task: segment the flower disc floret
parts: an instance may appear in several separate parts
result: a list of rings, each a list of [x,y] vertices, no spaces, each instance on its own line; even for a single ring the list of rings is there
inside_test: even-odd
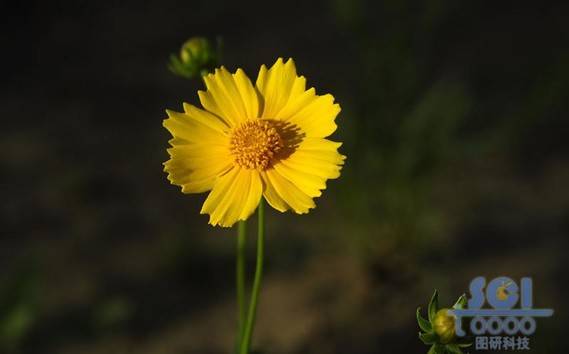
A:
[[[268,168],[278,152],[282,150],[283,146],[283,141],[276,128],[270,121],[257,119],[248,121],[237,127],[232,133],[230,140],[230,150],[235,159],[235,163],[240,166],[249,169],[254,169],[262,171]]]

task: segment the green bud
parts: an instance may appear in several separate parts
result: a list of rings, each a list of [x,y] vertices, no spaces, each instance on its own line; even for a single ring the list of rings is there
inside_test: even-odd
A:
[[[434,331],[440,338],[440,342],[444,344],[449,343],[454,339],[455,335],[455,317],[447,312],[450,310],[445,308],[440,310],[436,313],[432,322],[433,327]]]
[[[180,53],[180,58],[183,63],[189,63],[193,61],[198,64],[207,63],[208,61],[213,55],[209,42],[206,38],[200,37],[195,37],[186,41],[182,46]]]
[[[173,73],[186,78],[193,78],[205,75],[213,70],[217,64],[218,59],[215,51],[209,41],[209,40],[203,37],[193,37],[185,42],[182,46],[180,50],[179,56],[172,54],[170,58],[169,68]]]

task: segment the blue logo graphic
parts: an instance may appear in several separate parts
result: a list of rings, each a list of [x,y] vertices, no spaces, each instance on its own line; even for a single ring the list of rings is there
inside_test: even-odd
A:
[[[520,334],[526,336],[533,334],[536,328],[535,317],[549,317],[553,315],[553,309],[533,309],[533,283],[531,278],[525,277],[521,279],[519,285],[511,278],[502,276],[493,279],[487,283],[485,277],[476,277],[470,284],[470,298],[466,309],[453,309],[448,311],[455,316],[455,330],[457,336],[462,337],[466,334],[462,327],[462,319],[466,317],[472,317],[470,324],[470,331],[475,337],[487,334],[494,336],[503,333],[507,335],[513,335]],[[488,305],[485,309],[484,304]]]

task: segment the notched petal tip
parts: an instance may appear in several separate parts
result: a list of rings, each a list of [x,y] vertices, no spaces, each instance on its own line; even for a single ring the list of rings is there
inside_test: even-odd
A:
[[[233,226],[234,224],[235,223],[230,224],[222,222],[222,221],[216,223],[210,222],[207,223],[215,227],[216,226],[224,228],[229,228]]]
[[[292,59],[294,58],[289,57],[284,63],[284,67],[289,70],[296,76],[297,76],[296,69],[296,65],[294,60]]]
[[[190,112],[192,108],[192,105],[190,103],[184,102],[182,104],[183,109],[186,114]]]
[[[232,227],[238,220],[236,220],[232,223],[229,223],[225,222],[221,219],[214,219],[214,217],[210,215],[209,216],[208,224],[214,227],[219,226],[219,227],[228,228]],[[200,211],[200,214],[207,214],[207,213]]]
[[[340,113],[342,109],[339,103],[334,103],[334,105],[333,105],[335,109],[336,109],[338,113]],[[335,98],[331,95],[333,100],[335,100]]]
[[[168,117],[163,120],[164,121],[165,121],[171,118],[173,118],[174,115],[179,114],[179,113],[173,110],[169,109],[165,109],[165,112],[167,116]]]
[[[298,210],[293,208],[290,210],[293,210],[294,213],[300,215],[308,214],[311,210],[316,208],[316,205],[313,200],[312,205],[308,206],[306,209],[302,209]]]
[[[214,74],[215,70],[218,70],[218,68],[216,68],[215,67],[214,72],[209,72],[201,77],[204,79],[209,79],[215,76]]]

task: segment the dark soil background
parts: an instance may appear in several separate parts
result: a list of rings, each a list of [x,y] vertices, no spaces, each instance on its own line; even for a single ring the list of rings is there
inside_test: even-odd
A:
[[[341,149],[348,157],[341,179],[330,182],[316,209],[304,216],[268,212],[267,268],[254,347],[263,353],[427,353],[427,348],[417,339],[416,306],[426,306],[433,289],[440,289],[442,304],[450,306],[475,276],[534,277],[534,306],[555,308],[554,318],[538,320],[537,332],[530,344],[534,353],[568,353],[565,326],[568,322],[569,150],[569,35],[567,2],[395,1],[347,0],[249,3],[214,1],[53,1],[1,2],[0,159],[0,354],[136,353],[141,354],[229,353],[232,349],[235,323],[234,292],[234,231],[210,227],[199,211],[204,195],[184,195],[167,181],[162,169],[169,135],[161,125],[166,108],[181,110],[183,100],[196,104],[201,83],[176,77],[167,70],[167,57],[191,36],[224,37],[224,63],[229,69],[243,68],[254,79],[261,64],[271,64],[279,57],[294,57],[299,71],[320,93],[331,92],[343,108],[334,139],[345,143]],[[254,243],[251,234],[249,254],[253,265]]]

